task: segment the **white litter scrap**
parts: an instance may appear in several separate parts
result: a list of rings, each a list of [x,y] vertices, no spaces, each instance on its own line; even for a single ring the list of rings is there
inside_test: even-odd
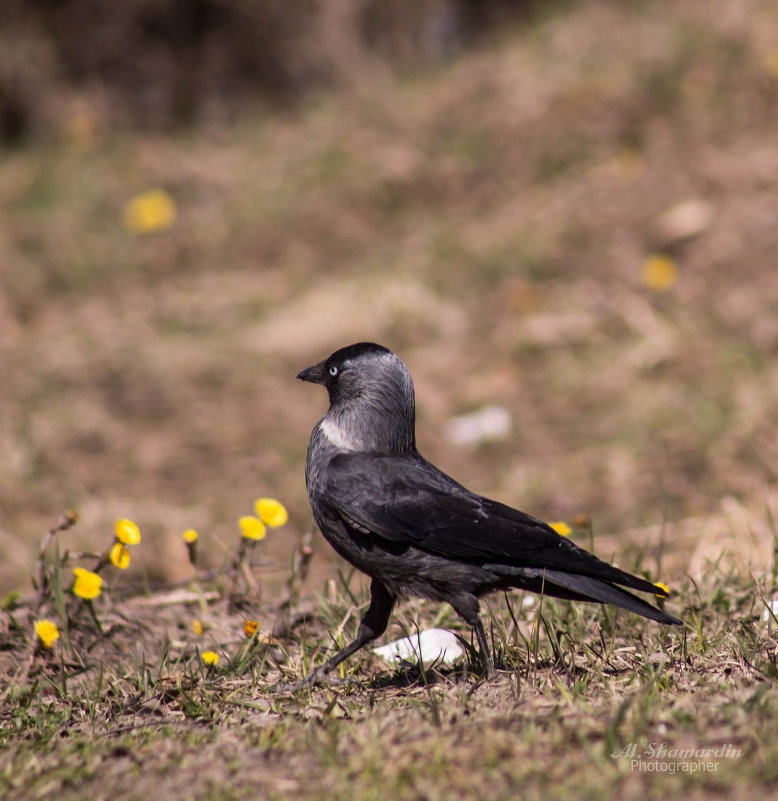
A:
[[[403,661],[412,662],[418,662],[420,658],[424,664],[431,664],[435,662],[446,664],[453,664],[464,656],[464,650],[457,636],[452,631],[436,628],[424,630],[411,636],[400,639],[383,646],[375,647],[372,651],[388,662],[395,663]]]
[[[696,198],[691,198],[674,205],[663,212],[659,217],[656,224],[657,232],[666,244],[677,242],[693,238],[705,232],[714,222],[714,208],[709,202]]]
[[[445,433],[448,440],[456,444],[467,445],[477,445],[485,442],[505,440],[510,434],[512,426],[510,414],[505,408],[495,405],[487,405],[471,413],[451,418],[446,424]]]

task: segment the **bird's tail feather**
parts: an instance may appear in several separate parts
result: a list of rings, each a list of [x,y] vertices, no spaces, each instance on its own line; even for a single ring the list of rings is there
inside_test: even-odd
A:
[[[682,621],[645,601],[639,597],[607,580],[583,575],[545,568],[509,568],[504,565],[492,564],[485,566],[506,578],[506,585],[524,589],[531,592],[569,600],[594,602],[614,605],[664,624],[682,625]],[[661,594],[658,588],[656,595]]]
[[[682,625],[682,621],[653,606],[642,599],[623,589],[600,579],[552,570],[544,570],[544,581],[547,586],[546,590],[549,595],[553,595],[553,585],[560,586],[579,595],[585,600],[614,605],[664,624]]]

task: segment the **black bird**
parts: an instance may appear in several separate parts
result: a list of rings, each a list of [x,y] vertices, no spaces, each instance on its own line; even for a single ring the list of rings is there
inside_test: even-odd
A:
[[[398,355],[375,343],[359,343],[338,350],[327,359],[299,373],[297,378],[326,387],[331,406],[312,432],[306,460],[306,484],[314,517],[325,538],[342,557],[372,578],[370,606],[361,620],[356,638],[295,687],[321,682],[329,671],[384,632],[396,601],[409,594],[447,603],[474,629],[488,676],[494,674],[493,662],[479,615],[479,597],[492,591],[517,588],[569,600],[612,604],[665,624],[681,625],[681,621],[616,585],[657,595],[667,595],[654,584],[603,562],[532,516],[473,493],[425,460],[416,448],[414,388],[410,374]]]

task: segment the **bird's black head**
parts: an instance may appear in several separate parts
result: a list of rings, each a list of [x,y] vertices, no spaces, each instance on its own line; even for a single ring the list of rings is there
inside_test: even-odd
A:
[[[353,443],[349,450],[374,450],[396,452],[415,447],[415,410],[413,384],[410,374],[401,359],[388,349],[375,343],[362,342],[339,349],[325,360],[299,373],[298,379],[322,385],[327,389],[330,401],[330,409],[322,424],[333,434],[335,425],[339,427],[338,441],[342,444],[348,441]]]

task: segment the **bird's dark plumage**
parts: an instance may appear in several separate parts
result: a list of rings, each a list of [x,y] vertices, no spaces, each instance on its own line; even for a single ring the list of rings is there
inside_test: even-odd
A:
[[[471,492],[421,457],[415,446],[415,404],[412,380],[403,362],[392,351],[373,343],[359,343],[336,351],[326,360],[299,373],[298,378],[325,386],[331,407],[312,432],[306,464],[306,484],[315,519],[324,536],[341,556],[372,578],[370,607],[362,620],[356,640],[311,674],[305,683],[314,683],[355,651],[384,632],[395,601],[409,593],[450,604],[474,628],[488,673],[492,671],[491,658],[479,614],[478,598],[491,591],[516,587],[561,598],[612,604],[667,625],[682,622],[623,588],[660,595],[665,593],[651,582],[613,567],[556,533],[549,525],[525,513]]]

